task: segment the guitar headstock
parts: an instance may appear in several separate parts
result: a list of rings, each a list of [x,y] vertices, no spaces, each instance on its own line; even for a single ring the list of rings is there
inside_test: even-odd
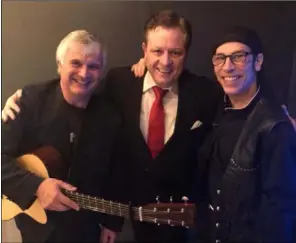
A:
[[[195,210],[195,204],[191,203],[187,203],[187,201],[184,203],[173,203],[172,201],[168,203],[162,203],[158,201],[157,203],[148,204],[140,208],[143,221],[156,223],[157,224],[164,224],[172,226],[190,227],[194,224]]]

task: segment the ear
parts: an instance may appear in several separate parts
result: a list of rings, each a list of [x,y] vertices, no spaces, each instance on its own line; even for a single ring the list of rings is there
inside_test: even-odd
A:
[[[261,70],[264,59],[264,55],[261,53],[259,53],[256,57],[255,63],[254,66],[255,64],[255,69],[257,72]]]
[[[61,70],[61,62],[59,61],[57,61],[57,72],[60,76]]]
[[[142,43],[142,49],[144,54],[144,58],[147,52],[147,46],[145,42]]]

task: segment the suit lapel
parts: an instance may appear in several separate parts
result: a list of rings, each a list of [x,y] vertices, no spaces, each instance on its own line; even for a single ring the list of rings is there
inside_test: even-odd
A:
[[[178,87],[178,103],[176,119],[175,129],[173,134],[167,142],[163,150],[165,150],[172,140],[179,134],[190,130],[191,125],[193,124],[196,118],[196,112],[192,109],[196,108],[194,96],[188,85],[189,80],[187,76],[185,70],[180,77]],[[142,94],[144,78],[136,78],[132,75],[130,75],[129,80],[130,86],[127,91],[127,100],[128,102],[126,106],[128,117],[127,115],[127,119],[131,119],[129,123],[133,125],[134,129],[136,129],[136,134],[134,134],[138,148],[149,155],[151,158],[151,154],[144,138],[142,132],[140,128],[140,116],[141,108]]]
[[[189,131],[191,126],[195,120],[195,111],[193,110],[195,107],[194,96],[190,94],[192,90],[187,89],[187,81],[184,73],[184,71],[179,80],[178,95],[178,105],[176,118],[175,129],[173,134],[170,140],[176,135],[182,133],[186,131]]]
[[[127,97],[128,103],[126,107],[128,116],[126,118],[131,120],[127,123],[132,125],[132,129],[136,131],[135,132],[132,136],[134,136],[135,142],[135,143],[138,147],[139,150],[142,150],[142,154],[143,153],[147,154],[147,156],[151,157],[151,154],[144,137],[140,128],[140,119],[141,107],[143,91],[143,84],[145,75],[141,78],[137,78],[132,75],[134,74],[131,74],[129,80],[130,86],[127,91]]]

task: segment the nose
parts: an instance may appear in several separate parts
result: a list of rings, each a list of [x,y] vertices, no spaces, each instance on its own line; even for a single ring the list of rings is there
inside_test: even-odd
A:
[[[83,65],[79,70],[79,76],[83,78],[86,78],[88,76],[89,72],[88,67],[85,65]]]
[[[161,56],[161,60],[160,60],[162,65],[165,66],[166,66],[170,65],[172,61],[170,56],[169,53],[165,53]]]
[[[222,67],[224,71],[230,71],[234,70],[235,66],[231,60],[230,57],[226,57],[225,63],[224,63],[223,67]]]

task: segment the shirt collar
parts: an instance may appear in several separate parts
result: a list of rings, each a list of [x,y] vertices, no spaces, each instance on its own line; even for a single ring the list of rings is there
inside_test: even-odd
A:
[[[153,79],[150,73],[148,72],[150,71],[147,71],[144,78],[143,89],[143,93],[144,93],[152,88],[152,87],[157,86],[157,85]],[[167,88],[168,92],[173,94],[176,95],[178,94],[178,82],[175,82],[171,87]]]
[[[250,105],[254,100],[258,100],[256,99],[255,99],[258,95],[260,90],[260,86],[259,86],[256,92],[252,97],[248,103],[243,107],[241,108],[233,108],[230,101],[229,97],[225,94],[224,97],[224,109],[227,110],[240,110],[244,109]]]

